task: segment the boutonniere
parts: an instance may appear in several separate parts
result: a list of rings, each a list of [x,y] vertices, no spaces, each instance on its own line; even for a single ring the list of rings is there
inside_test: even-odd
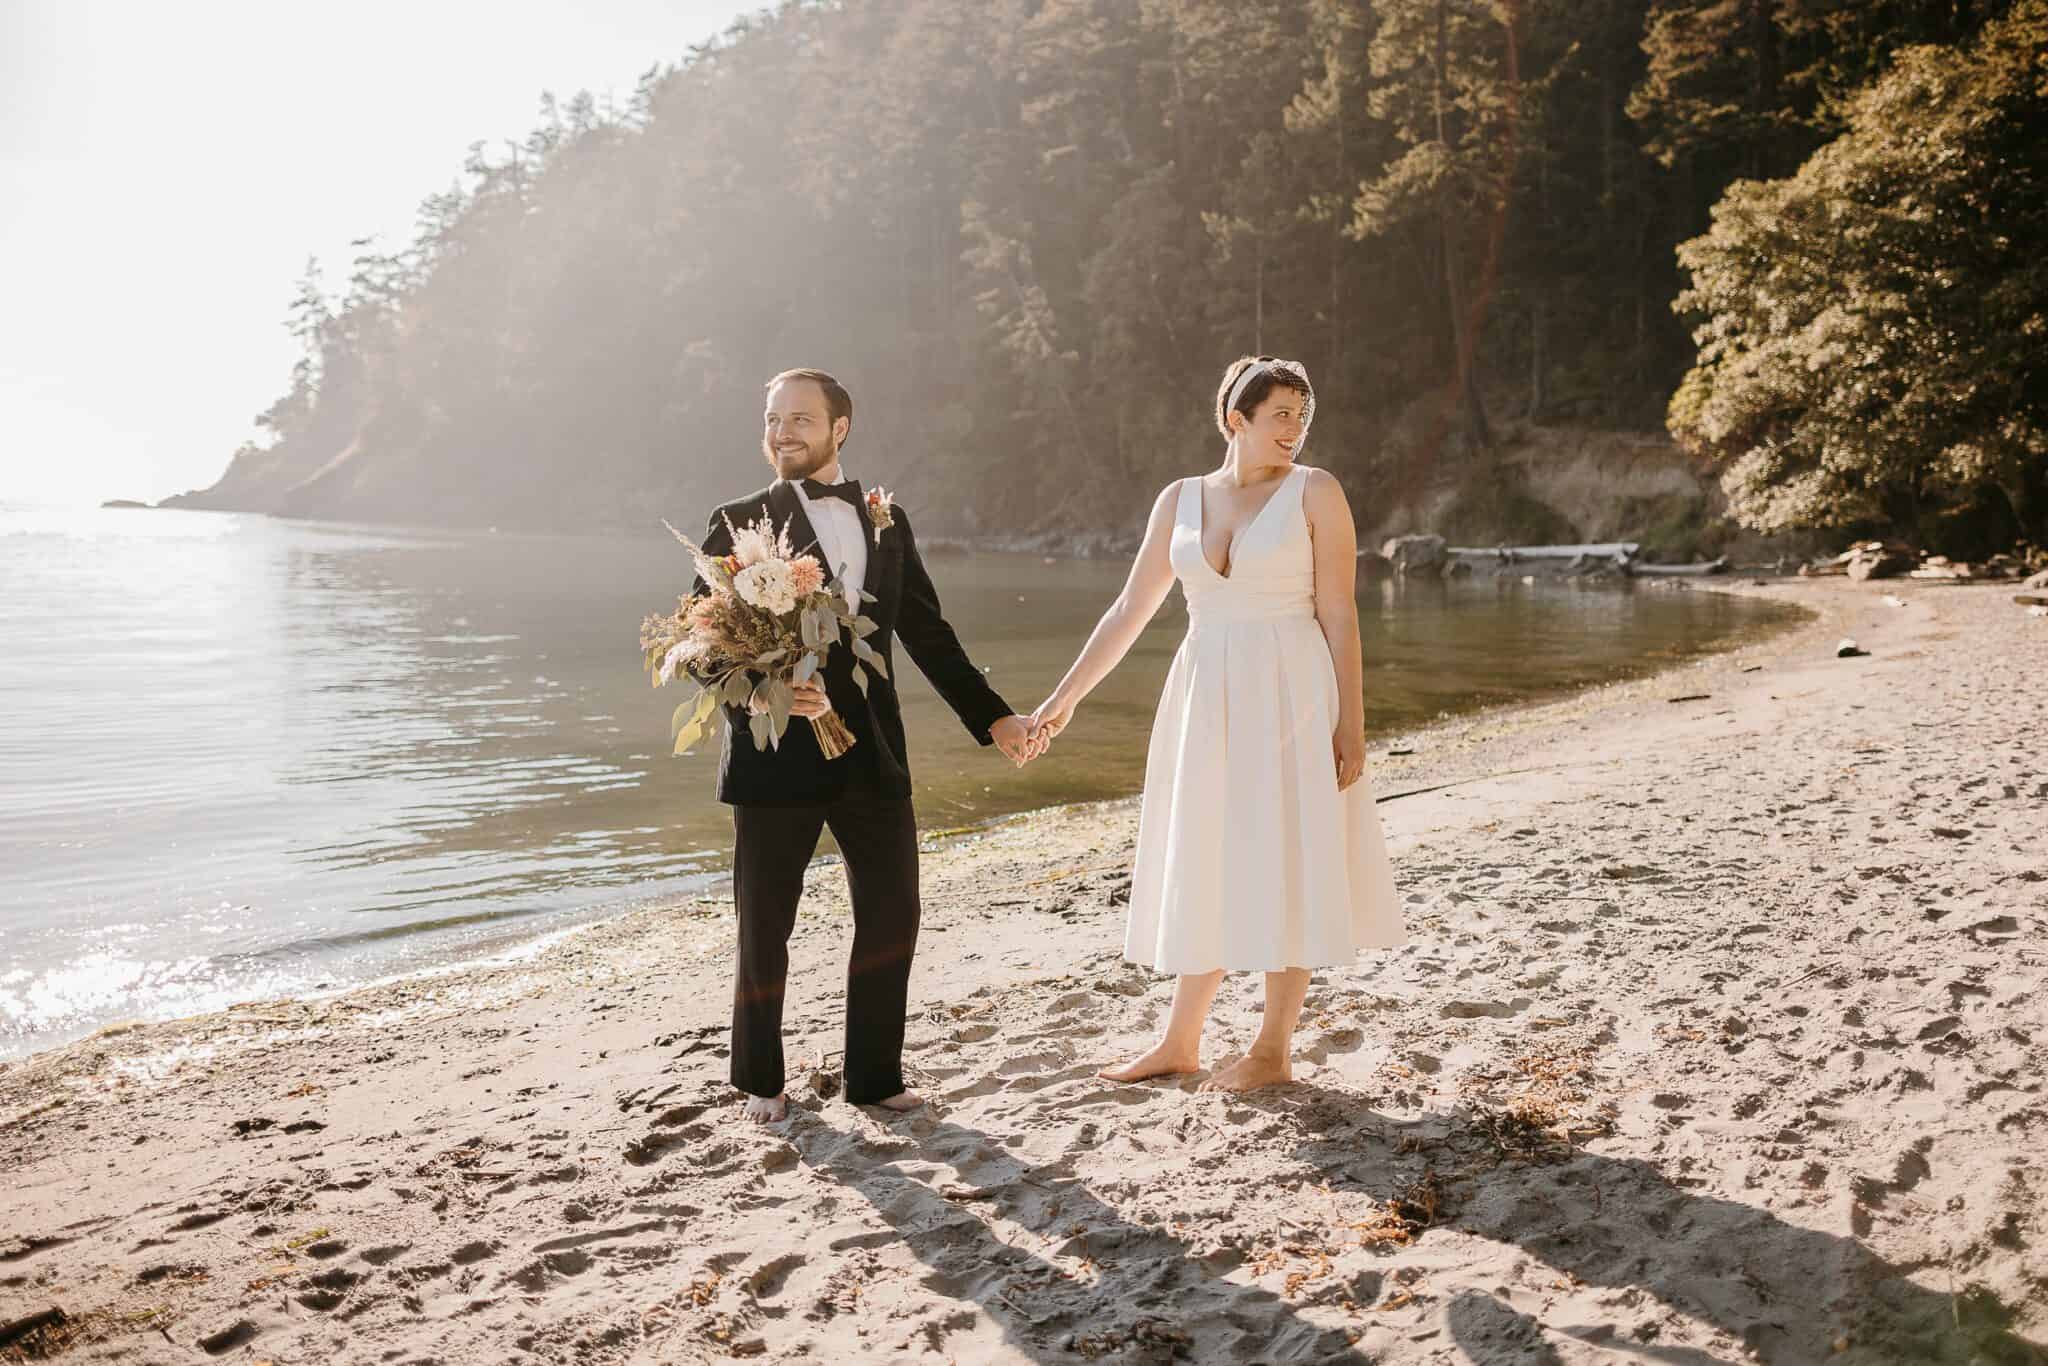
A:
[[[877,487],[865,493],[865,503],[873,529],[875,543],[879,545],[880,533],[894,525],[894,496],[885,489]]]

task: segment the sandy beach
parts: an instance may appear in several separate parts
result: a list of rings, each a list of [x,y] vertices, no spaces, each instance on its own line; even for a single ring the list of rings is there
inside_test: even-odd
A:
[[[1064,808],[929,837],[908,1061],[932,1105],[906,1117],[846,1106],[835,1089],[848,919],[839,867],[820,861],[792,951],[790,1055],[802,1061],[791,1119],[766,1130],[742,1120],[725,1081],[731,915],[722,895],[636,912],[506,962],[304,1002],[263,1002],[184,1022],[119,1029],[0,1068],[0,1360],[329,1363],[821,1361],[1043,1362],[2020,1363],[2048,1358],[2048,624],[2012,604],[2010,587],[1829,581],[1729,585],[1808,608],[1810,623],[1660,676],[1370,741],[1413,942],[1317,977],[1303,1018],[1296,1086],[1240,1096],[1197,1095],[1195,1078],[1118,1087],[1092,1075],[1150,1041],[1172,984],[1119,958],[1134,803]],[[1224,1063],[1256,1030],[1260,982],[1240,976],[1220,996],[1204,1066]],[[1834,657],[1848,635],[1869,657]]]

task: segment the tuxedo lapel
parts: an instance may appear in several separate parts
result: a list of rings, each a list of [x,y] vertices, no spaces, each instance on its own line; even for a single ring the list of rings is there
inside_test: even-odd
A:
[[[799,555],[816,550],[821,563],[825,557],[814,528],[793,485],[786,481],[777,480],[768,487],[766,503],[776,527],[787,527],[790,541]]]

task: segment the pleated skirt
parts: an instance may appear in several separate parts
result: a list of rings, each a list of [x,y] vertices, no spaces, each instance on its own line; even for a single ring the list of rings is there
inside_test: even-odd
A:
[[[1344,793],[1337,790],[1333,740],[1339,692],[1327,642],[1312,615],[1191,625],[1164,686],[1150,741],[1124,956],[1169,974],[1318,967],[1350,963],[1361,949],[1391,947],[1405,941],[1402,914],[1368,773]]]

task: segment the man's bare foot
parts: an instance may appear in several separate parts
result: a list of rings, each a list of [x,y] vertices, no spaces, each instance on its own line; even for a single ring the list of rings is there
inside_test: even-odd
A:
[[[743,1112],[748,1119],[764,1124],[781,1122],[787,1115],[787,1099],[785,1093],[772,1097],[763,1097],[748,1095],[744,1103]]]
[[[882,1108],[900,1113],[917,1109],[925,1104],[924,1098],[914,1092],[906,1090],[874,1103]]]
[[[1199,1090],[1205,1092],[1237,1092],[1248,1091],[1271,1085],[1291,1083],[1293,1078],[1290,1061],[1284,1057],[1271,1057],[1253,1053],[1242,1058],[1219,1071],[1200,1085]]]
[[[1132,1062],[1119,1067],[1100,1069],[1096,1075],[1101,1078],[1122,1083],[1137,1082],[1161,1076],[1187,1074],[1199,1070],[1198,1054],[1173,1051],[1160,1044]]]

